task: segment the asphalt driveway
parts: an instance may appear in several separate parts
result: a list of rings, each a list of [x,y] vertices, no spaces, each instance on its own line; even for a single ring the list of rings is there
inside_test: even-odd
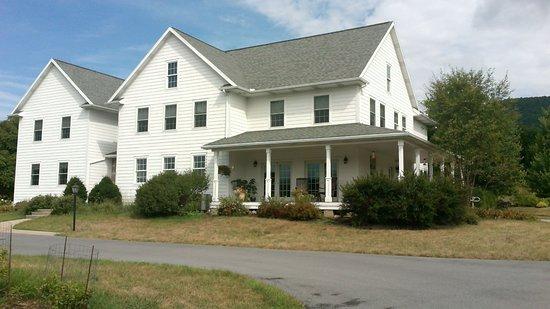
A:
[[[101,259],[177,264],[197,267],[223,269],[241,273],[273,284],[287,291],[312,308],[366,307],[371,308],[550,308],[550,262],[504,261],[407,257],[344,253],[275,250],[213,246],[206,246],[106,240],[70,239],[74,243],[94,244],[99,250]],[[62,241],[62,237],[14,234],[14,254],[44,255],[50,245]]]

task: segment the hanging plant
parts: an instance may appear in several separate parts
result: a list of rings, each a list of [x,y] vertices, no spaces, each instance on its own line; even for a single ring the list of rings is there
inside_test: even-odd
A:
[[[231,172],[231,168],[229,166],[225,165],[219,165],[218,168],[218,174],[220,174],[226,176],[230,176]]]

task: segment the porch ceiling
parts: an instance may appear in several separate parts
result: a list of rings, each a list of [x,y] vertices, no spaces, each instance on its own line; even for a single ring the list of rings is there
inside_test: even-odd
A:
[[[317,144],[355,142],[371,140],[388,140],[405,139],[420,144],[426,148],[435,149],[434,145],[426,141],[421,139],[407,132],[385,128],[377,127],[359,123],[351,123],[349,124],[327,125],[296,128],[263,130],[261,131],[248,131],[232,137],[220,139],[202,146],[205,149],[220,150],[239,149],[250,149],[264,147],[279,147],[293,145]]]

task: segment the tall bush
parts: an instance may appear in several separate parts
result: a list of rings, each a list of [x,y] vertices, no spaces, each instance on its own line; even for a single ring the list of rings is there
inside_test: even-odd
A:
[[[190,206],[195,205],[200,202],[203,193],[208,187],[208,177],[198,172],[187,172],[182,174],[172,171],[167,171],[155,176],[139,187],[136,192],[135,209],[139,215],[148,217],[178,215],[185,214]]]
[[[77,176],[73,177],[68,181],[65,189],[63,195],[68,196],[68,195],[72,195],[72,186],[76,184],[78,188],[77,196],[84,201],[88,200],[87,199],[87,194],[88,196],[87,190],[84,184]]]
[[[220,203],[217,210],[218,215],[223,216],[244,216],[250,213],[248,210],[243,204],[241,200],[235,196],[226,197],[220,198]]]
[[[88,199],[89,203],[101,203],[105,201],[109,200],[117,204],[122,204],[122,197],[119,189],[117,185],[113,183],[113,181],[108,177],[103,177],[101,181],[93,187],[89,194]]]
[[[53,203],[56,197],[52,195],[38,195],[26,201],[22,201],[16,204],[16,209],[23,209],[23,212],[28,215],[35,211],[39,209],[52,209]]]

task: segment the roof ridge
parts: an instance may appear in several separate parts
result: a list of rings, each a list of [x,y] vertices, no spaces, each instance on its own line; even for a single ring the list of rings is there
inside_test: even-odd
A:
[[[329,32],[316,34],[307,36],[300,37],[289,39],[271,42],[254,45],[231,49],[224,51],[224,52],[228,53],[234,51],[264,46],[282,43],[299,40],[326,35],[338,33],[348,31],[371,27],[389,23],[393,23],[393,21],[385,21],[387,22],[382,22],[378,23],[355,27],[351,28],[343,29]]]
[[[97,70],[92,69],[88,68],[78,65],[65,61],[59,59],[53,58],[51,58],[55,61],[61,62],[65,64],[71,65],[79,68],[93,72],[99,74],[114,78],[121,80],[125,80],[124,79],[113,75],[97,71]]]
[[[227,52],[207,42],[203,41],[203,40],[196,37],[175,27],[171,26],[170,28],[172,28],[177,31],[182,33],[193,38],[194,39],[215,49],[224,53],[226,53]]]

